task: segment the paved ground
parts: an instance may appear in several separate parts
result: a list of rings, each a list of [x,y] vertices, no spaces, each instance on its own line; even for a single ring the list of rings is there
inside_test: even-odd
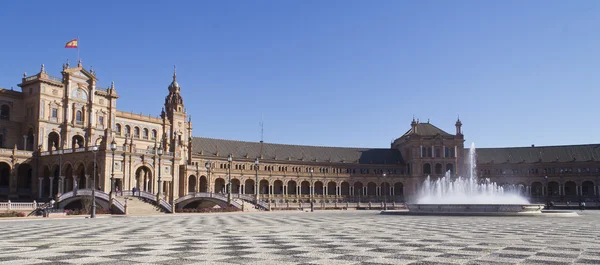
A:
[[[243,264],[473,264],[569,264],[573,263],[600,264],[600,211],[589,211],[578,217],[442,217],[420,216],[382,216],[373,211],[323,211],[314,213],[296,212],[209,214],[145,217],[114,217],[110,218],[21,221],[0,221],[0,264]]]

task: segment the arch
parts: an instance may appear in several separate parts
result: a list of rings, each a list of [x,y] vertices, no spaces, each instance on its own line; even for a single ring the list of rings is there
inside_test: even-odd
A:
[[[83,148],[84,146],[84,140],[83,136],[79,135],[74,135],[72,138],[72,148],[74,149],[79,148]]]
[[[360,195],[364,196],[365,195],[363,189],[364,185],[360,182],[355,182],[353,186],[354,186],[354,191],[355,195],[362,196]]]
[[[48,150],[52,151],[53,150],[58,150],[60,145],[60,137],[58,133],[53,131],[48,134]]]
[[[132,135],[136,138],[140,138],[140,128],[136,126],[135,128],[134,126],[134,135]]]
[[[446,172],[450,172],[450,174],[454,174],[454,165],[452,163],[448,163],[447,165],[446,163]]]
[[[122,134],[122,125],[118,123],[116,123],[116,127],[115,131],[118,136],[121,136]]]
[[[236,194],[240,193],[241,184],[239,179],[236,178],[232,178],[231,181],[231,186],[232,184],[231,190],[232,194]]]
[[[269,182],[266,180],[264,179],[259,182],[259,190],[260,194],[268,194],[269,192]]]
[[[317,195],[323,195],[323,182],[319,181],[316,181],[314,184],[314,194]]]
[[[589,197],[594,196],[594,183],[591,181],[584,181],[581,186],[581,191],[582,191],[581,195],[584,196]]]
[[[9,186],[10,182],[10,177],[11,167],[8,163],[4,162],[0,162],[0,187],[1,189],[5,189],[8,191]]]
[[[423,166],[423,174],[431,174],[431,165],[429,163],[425,163]]]
[[[143,139],[148,139],[149,137],[149,130],[147,128],[143,128],[143,130],[142,135]]]
[[[247,194],[255,194],[255,181],[252,179],[246,179],[244,183],[244,193]]]
[[[376,190],[377,186],[376,183],[372,182],[369,182],[367,185],[367,195],[372,196],[376,196]]]
[[[567,181],[564,185],[564,195],[573,197],[577,195],[576,187],[577,187],[576,183],[573,181]]]
[[[153,128],[151,135],[151,139],[153,139],[153,140],[157,138],[157,131],[154,129]]]
[[[125,125],[125,136],[127,137],[131,136],[131,127],[129,125]]]
[[[226,183],[224,179],[222,178],[216,178],[214,184],[214,192],[217,193],[226,193],[225,187],[226,189]]]
[[[382,182],[381,185],[381,191],[380,191],[382,196],[391,196],[390,185],[388,182]]]
[[[539,197],[543,196],[542,190],[543,188],[543,186],[541,182],[536,181],[531,184],[531,196],[534,197]]]
[[[0,107],[0,120],[10,120],[10,107],[8,105],[4,104],[1,106]]]
[[[195,175],[190,175],[188,178],[188,192],[190,193],[194,193],[196,190],[197,180]]]
[[[404,194],[404,186],[402,182],[398,182],[394,183],[394,196],[398,197],[403,198]]]
[[[202,175],[200,178],[199,183],[199,191],[202,192],[208,192],[208,184],[206,176]]]
[[[74,182],[73,187],[75,189],[85,189],[89,188],[88,184],[89,182],[86,177],[86,171],[85,166],[83,162],[78,162],[76,168],[74,172],[73,179]]]
[[[301,184],[301,190],[300,188],[301,195],[309,195],[310,193],[310,183],[307,181],[302,181]]]
[[[346,181],[342,181],[340,187],[341,185],[341,189],[340,191],[341,195],[345,196],[349,196],[350,194],[350,186],[348,182]]]
[[[337,183],[333,181],[331,181],[327,183],[327,195],[336,195],[337,193],[336,191]]]
[[[276,195],[283,194],[283,181],[279,180],[275,180],[273,184],[273,194],[278,194]]]
[[[295,195],[297,192],[297,185],[296,181],[293,180],[289,180],[287,184],[287,193],[291,195]]]
[[[443,170],[442,164],[438,163],[436,163],[435,168],[435,174],[442,174],[442,170]]]
[[[551,196],[558,196],[559,194],[559,183],[555,181],[550,181],[548,184],[548,195]]]
[[[140,165],[135,171],[135,184],[136,189],[153,193],[153,172],[149,167],[145,165]]]
[[[64,171],[64,175],[65,177],[63,181],[63,193],[65,193],[73,190],[75,188],[73,187],[74,181],[74,173],[73,166],[69,163],[70,164],[66,164],[63,168],[65,168]]]

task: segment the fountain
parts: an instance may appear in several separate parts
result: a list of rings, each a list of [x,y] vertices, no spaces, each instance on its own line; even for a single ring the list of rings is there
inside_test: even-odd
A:
[[[514,185],[500,186],[488,179],[479,180],[477,176],[476,165],[476,152],[474,142],[469,150],[469,166],[468,177],[452,177],[448,171],[444,177],[433,180],[428,176],[424,182],[418,194],[416,204],[408,204],[409,212],[421,214],[439,214],[450,215],[454,214],[465,215],[504,215],[527,214],[540,214],[545,205],[539,204],[530,204],[527,199],[520,195],[522,188]]]

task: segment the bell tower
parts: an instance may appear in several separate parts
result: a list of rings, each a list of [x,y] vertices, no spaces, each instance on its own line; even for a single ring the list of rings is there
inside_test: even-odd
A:
[[[163,145],[165,149],[171,152],[182,151],[179,156],[188,156],[184,149],[187,147],[188,131],[187,115],[184,106],[184,102],[180,92],[181,89],[177,81],[176,68],[174,68],[173,80],[172,81],[168,88],[169,92],[165,99],[164,112],[162,115],[164,120],[163,130],[165,139],[164,140]]]

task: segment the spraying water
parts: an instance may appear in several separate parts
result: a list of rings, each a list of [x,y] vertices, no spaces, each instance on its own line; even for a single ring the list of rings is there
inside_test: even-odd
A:
[[[450,172],[446,172],[445,176],[432,181],[429,175],[424,182],[422,188],[419,193],[417,203],[420,204],[529,204],[528,200],[520,195],[521,188],[514,185],[499,186],[488,179],[482,181],[478,181],[476,169],[476,154],[475,145],[473,142],[469,151],[469,169],[467,178],[459,177],[452,179]]]

